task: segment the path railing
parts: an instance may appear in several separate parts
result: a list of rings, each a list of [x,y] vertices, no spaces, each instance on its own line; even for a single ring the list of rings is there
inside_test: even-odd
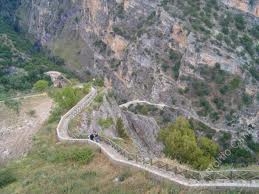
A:
[[[176,174],[184,176],[185,178],[192,179],[209,181],[210,180],[215,180],[220,179],[220,180],[224,179],[233,180],[259,180],[259,171],[257,170],[239,170],[231,169],[227,170],[203,171],[199,171],[185,168],[177,165],[165,163],[165,162],[157,160],[158,161],[153,162],[153,165],[157,166],[157,167],[173,173]]]
[[[83,140],[71,138],[68,134],[68,125],[71,119],[72,119],[80,113],[85,107],[89,105],[97,94],[97,92],[95,88],[92,88],[91,92],[83,98],[73,107],[64,115],[61,118],[57,127],[57,136],[60,141],[83,141]]]
[[[186,181],[175,181],[184,185],[190,185],[190,180],[198,181],[197,185],[201,185],[211,186],[215,185],[220,186],[226,186],[226,182],[231,187],[244,186],[254,188],[259,188],[259,171],[251,170],[229,170],[207,171],[199,171],[193,170],[180,166],[176,164],[170,164],[160,160],[156,158],[147,158],[131,153],[107,137],[101,136],[100,140],[103,144],[99,144],[88,139],[76,139],[69,136],[67,132],[68,128],[69,121],[77,115],[87,106],[92,102],[97,93],[96,89],[92,88],[92,91],[81,100],[62,117],[58,125],[57,130],[58,139],[61,141],[78,142],[82,142],[94,145],[99,147],[107,153],[113,159],[129,165],[136,166],[139,168],[144,169],[151,173],[155,172],[151,169],[156,169],[160,171],[160,176],[166,177],[170,180],[175,180],[180,177],[184,178]],[[107,150],[105,145],[109,145],[118,153],[125,158],[124,162],[113,157],[111,153]],[[163,173],[170,175],[170,179],[168,176],[164,176]]]
[[[152,166],[168,172],[171,172],[176,175],[180,175],[186,178],[187,179],[194,179],[199,180],[210,181],[219,179],[222,180],[226,179],[231,180],[259,180],[259,171],[257,170],[229,170],[207,171],[199,171],[186,168],[183,167],[176,164],[170,164],[162,161],[158,159],[147,158],[139,156],[136,154],[131,153],[107,137],[101,136],[100,139],[103,142],[109,145],[121,155],[127,159],[132,160],[138,163],[151,165]]]

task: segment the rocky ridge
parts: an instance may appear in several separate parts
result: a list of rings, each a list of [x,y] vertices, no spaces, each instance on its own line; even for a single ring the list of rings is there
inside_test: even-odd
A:
[[[177,106],[197,114],[202,120],[216,127],[235,131],[246,127],[250,124],[258,126],[259,117],[257,96],[259,91],[257,78],[251,75],[251,67],[257,72],[258,68],[256,60],[258,54],[252,52],[248,44],[252,37],[255,43],[259,41],[251,35],[247,38],[241,28],[243,24],[242,19],[246,20],[245,28],[248,32],[252,31],[254,26],[259,24],[257,16],[258,1],[248,1],[223,0],[218,3],[212,0],[207,2],[203,1],[193,5],[189,0],[183,3],[177,1],[139,0],[126,0],[108,1],[92,0],[86,1],[80,0],[74,1],[68,0],[60,2],[56,0],[51,1],[27,0],[22,0],[16,13],[20,26],[31,34],[44,45],[55,51],[58,44],[64,40],[83,42],[85,43],[75,48],[77,55],[70,58],[80,61],[81,68],[79,72],[73,64],[68,65],[82,77],[97,76],[105,78],[106,84],[114,89],[118,103],[137,99]],[[205,76],[215,71],[219,72],[214,81]],[[225,33],[237,33],[237,38],[231,37],[231,41]],[[218,98],[223,102],[223,109],[219,108]],[[230,14],[231,22],[223,25],[222,22],[227,21]],[[235,78],[241,80],[232,88],[231,84],[235,85]],[[224,94],[224,89],[230,90]],[[219,97],[213,100],[213,96]],[[227,31],[224,26],[228,26]],[[253,45],[253,50],[257,45]],[[224,78],[219,76],[224,74]]]

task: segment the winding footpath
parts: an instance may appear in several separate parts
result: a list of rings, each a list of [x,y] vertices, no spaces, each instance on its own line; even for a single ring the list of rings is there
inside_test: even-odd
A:
[[[165,104],[161,103],[153,103],[148,101],[142,100],[133,100],[119,106],[121,108],[127,108],[131,105],[138,104],[145,104],[155,106],[159,108],[165,108],[163,107],[172,108],[175,110],[178,110],[182,112],[183,112],[186,117],[192,118],[208,126],[212,129],[218,132],[219,131],[228,131],[230,130],[219,128],[217,128],[206,122],[201,119],[196,115],[187,110],[181,108],[173,105],[169,106]]]
[[[68,125],[71,119],[80,113],[85,107],[89,106],[94,99],[97,95],[97,90],[94,88],[92,88],[90,93],[87,95],[64,115],[62,116],[57,128],[57,137],[59,141],[67,143],[84,143],[100,149],[102,153],[106,155],[113,164],[131,167],[140,170],[147,172],[153,177],[160,180],[164,180],[179,184],[188,187],[200,189],[198,188],[241,188],[257,190],[259,191],[259,180],[246,181],[248,180],[227,180],[229,179],[210,181],[200,180],[200,181],[193,179],[188,179],[182,176],[171,171],[170,172],[149,164],[141,162],[137,162],[133,160],[129,160],[120,153],[112,146],[104,141],[97,143],[88,139],[76,139],[69,136],[68,131]],[[166,105],[160,104],[158,105],[162,107]],[[127,103],[129,104],[120,107],[125,107],[131,103]]]

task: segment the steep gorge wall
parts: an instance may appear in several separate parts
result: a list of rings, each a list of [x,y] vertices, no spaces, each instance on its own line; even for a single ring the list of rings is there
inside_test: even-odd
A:
[[[25,29],[44,45],[48,47],[58,54],[68,58],[69,66],[82,76],[97,75],[105,78],[106,82],[113,86],[117,95],[123,101],[137,98],[150,100],[158,103],[162,102],[169,105],[173,103],[191,111],[194,103],[190,97],[179,92],[189,87],[190,83],[185,79],[190,78],[203,81],[208,81],[200,74],[199,70],[204,63],[213,69],[218,62],[221,69],[234,76],[240,76],[245,82],[245,87],[255,95],[259,87],[251,83],[248,73],[243,68],[251,58],[245,54],[246,59],[240,56],[226,45],[212,44],[218,32],[217,25],[208,41],[201,34],[189,29],[185,18],[177,17],[179,9],[165,10],[161,5],[161,1],[155,0],[114,0],[110,1],[102,0],[54,0],[50,1],[44,0],[21,0],[21,4],[17,11],[17,15],[21,26]],[[257,0],[252,9],[248,7],[248,1],[221,0],[225,5],[256,14]],[[256,110],[251,110],[250,116],[243,112],[239,113],[244,123],[248,120],[255,119],[255,122],[259,120]],[[221,127],[227,127],[224,122],[224,112],[222,118],[215,124]],[[179,75],[173,76],[171,70],[179,68]],[[202,118],[209,122],[210,118]]]

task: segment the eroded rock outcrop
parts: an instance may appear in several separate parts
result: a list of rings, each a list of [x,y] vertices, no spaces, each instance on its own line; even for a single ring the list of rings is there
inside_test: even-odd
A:
[[[250,13],[256,16],[257,17],[259,17],[259,1],[257,0],[222,0],[222,2],[228,6],[241,10],[241,11]]]
[[[114,90],[119,102],[123,102],[135,99],[143,99],[158,103],[162,102],[168,105],[175,105],[199,114],[201,97],[192,94],[196,92],[187,94],[188,90],[192,91],[193,80],[198,80],[207,83],[206,76],[201,74],[201,69],[209,67],[211,72],[219,65],[220,69],[228,73],[228,79],[225,80],[226,84],[230,83],[231,79],[236,76],[242,79],[242,88],[231,95],[226,95],[225,104],[229,104],[231,110],[235,95],[241,99],[247,93],[252,96],[254,107],[259,107],[254,95],[259,91],[257,81],[253,80],[248,71],[253,59],[247,52],[246,46],[239,46],[234,43],[229,44],[220,42],[223,38],[228,39],[220,32],[221,28],[218,22],[227,6],[251,13],[258,17],[258,1],[238,0],[223,0],[218,3],[218,13],[212,13],[216,16],[208,22],[205,18],[210,14],[200,16],[206,23],[202,25],[194,19],[196,12],[191,18],[187,9],[182,11],[185,5],[171,4],[155,0],[122,0],[112,1],[88,0],[67,1],[23,0],[17,12],[20,25],[30,33],[44,45],[54,49],[58,41],[68,40],[80,42],[80,47],[72,47],[70,43],[64,44],[75,53],[67,57],[75,59],[76,63],[80,63],[80,70],[77,69],[77,65],[69,64],[69,67],[74,69],[83,78],[90,74],[104,78]],[[222,127],[232,129],[231,126],[227,126],[224,122],[227,111],[217,110],[219,117],[217,123]],[[211,96],[205,97],[215,112],[215,105]],[[256,17],[248,19],[249,25],[259,23]],[[200,118],[213,125],[209,114]],[[236,111],[242,119],[246,114],[242,108]],[[225,85],[223,83],[215,89],[219,90]],[[249,90],[253,85],[253,93]],[[235,39],[240,39],[242,34]],[[218,91],[216,95],[222,95]],[[256,117],[255,112],[251,111]],[[245,88],[248,88],[246,93]]]

